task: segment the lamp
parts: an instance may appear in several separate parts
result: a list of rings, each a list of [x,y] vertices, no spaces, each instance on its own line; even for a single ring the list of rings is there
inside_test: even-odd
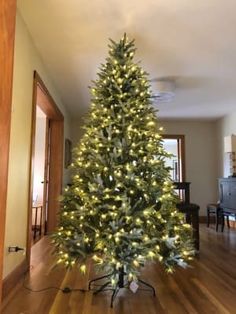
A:
[[[236,157],[235,159],[236,151],[236,136],[232,134],[232,135],[224,137],[224,152],[228,154],[229,154],[229,158],[230,172],[230,176],[228,177],[236,177]]]

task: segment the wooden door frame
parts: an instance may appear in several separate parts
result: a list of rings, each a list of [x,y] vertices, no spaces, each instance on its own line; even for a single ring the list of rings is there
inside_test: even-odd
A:
[[[28,214],[28,222],[27,245],[26,253],[28,265],[30,265],[32,232],[32,208],[33,186],[33,177],[35,146],[36,113],[37,105],[45,113],[50,122],[50,157],[52,161],[49,167],[50,181],[49,179],[48,204],[48,220],[47,229],[49,234],[54,231],[57,225],[57,214],[59,210],[59,195],[61,194],[63,173],[63,158],[64,136],[64,119],[63,115],[56,104],[38,73],[34,71],[33,92],[32,122],[31,141],[31,155],[30,176],[29,191]]]
[[[1,75],[0,98],[0,135],[0,179],[0,231],[1,229],[0,236],[0,306],[1,308],[2,288],[3,265],[4,249],[5,224],[6,214],[6,203],[7,193],[8,171],[9,151],[10,139],[10,122],[11,118],[12,96],[13,67],[14,51],[15,28],[16,8],[16,0],[0,0],[0,32],[1,36],[0,45],[0,63]]]
[[[49,181],[48,174],[48,167],[50,159],[49,150],[49,138],[50,134],[49,132],[50,124],[50,120],[47,116],[46,119],[45,146],[44,166],[44,173],[43,180],[44,184],[43,191],[43,207],[42,224],[41,228],[42,235],[45,235],[46,233],[46,223],[45,225],[46,219],[46,211],[48,196],[48,179]]]
[[[186,172],[185,155],[185,135],[177,134],[164,134],[162,135],[163,139],[176,139],[181,141],[181,151],[179,145],[178,146],[178,153],[180,157],[181,155],[181,159],[182,177],[182,181],[183,183],[186,179]]]

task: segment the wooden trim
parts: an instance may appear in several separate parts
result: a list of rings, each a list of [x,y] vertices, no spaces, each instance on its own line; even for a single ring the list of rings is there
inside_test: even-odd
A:
[[[185,135],[175,134],[163,134],[162,137],[164,139],[176,139],[180,141],[181,141],[181,159],[182,177],[182,181],[184,182],[186,179],[186,167],[185,150]]]
[[[32,213],[33,193],[33,180],[34,182],[33,173],[34,165],[35,145],[35,140],[36,122],[36,118],[37,90],[37,82],[34,78],[33,83],[33,92],[32,105],[32,109],[31,136],[31,142],[30,151],[31,161],[29,175],[30,181],[29,179],[29,184],[28,205],[28,226],[27,235],[26,256],[28,265],[30,265],[31,252],[32,234]]]
[[[10,139],[10,123],[11,117],[12,95],[13,68],[14,50],[15,27],[16,5],[16,0],[0,0],[0,32],[1,36],[0,45],[0,67],[1,75],[0,98],[0,140],[0,212],[0,282],[0,304],[1,306],[2,284],[3,268],[4,246],[5,223],[6,213],[6,201],[7,193],[8,171],[9,151]]]
[[[185,150],[185,137],[184,135],[180,135],[178,139],[179,152],[181,157],[181,161],[182,175],[182,180],[185,181],[186,181],[186,170],[185,157],[186,159]]]
[[[46,209],[48,205],[47,203],[48,195],[48,189],[49,175],[48,171],[50,154],[49,153],[49,143],[50,129],[49,131],[50,125],[50,121],[47,117],[46,119],[46,125],[45,144],[45,150],[44,169],[44,181],[43,200],[43,217],[42,221],[43,221],[42,231],[42,235],[45,235],[47,231],[46,226]]]
[[[4,300],[18,283],[22,277],[22,273],[23,275],[29,268],[28,264],[27,259],[24,259],[4,280],[3,283],[3,290],[2,295]]]
[[[40,91],[37,96],[38,98],[38,105],[46,115],[49,119],[58,120],[64,120],[64,116],[63,115],[57,106],[56,103],[46,87],[44,83],[41,78],[37,72],[38,71],[34,71],[34,81],[36,82],[37,86],[40,90]]]
[[[64,119],[63,115],[57,106],[38,73],[35,70],[34,74],[33,93],[32,125],[31,138],[31,156],[30,175],[29,192],[28,215],[28,226],[27,249],[27,258],[28,264],[30,264],[31,252],[31,241],[32,233],[31,235],[32,223],[32,207],[33,185],[33,176],[35,148],[35,139],[36,117],[36,109],[38,105],[42,111],[46,114],[47,118],[50,122],[49,143],[50,141],[50,157],[51,161],[49,165],[49,181],[48,210],[50,222],[47,227],[48,231],[51,232],[55,229],[57,221],[57,214],[59,210],[59,203],[58,198],[61,192],[62,187],[63,165],[63,148],[64,140],[63,135]]]
[[[58,214],[59,208],[59,200],[58,196],[61,194],[62,190],[63,165],[63,153],[62,155],[64,144],[63,135],[63,121],[57,120],[50,120],[50,155],[49,170],[48,205],[48,214],[47,229],[47,233],[50,233],[54,231],[57,225]]]

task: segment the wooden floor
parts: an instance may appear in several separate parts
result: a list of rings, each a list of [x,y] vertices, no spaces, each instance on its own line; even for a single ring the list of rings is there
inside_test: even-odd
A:
[[[122,291],[118,296],[115,302],[114,309],[110,309],[109,305],[111,293],[107,292],[95,296],[90,292],[74,292],[67,294],[52,289],[45,292],[34,293],[24,289],[21,282],[4,302],[3,314],[95,314],[142,314],[167,313],[174,314],[195,313],[208,314],[225,313],[236,314],[236,230],[227,230],[216,233],[213,227],[208,229],[201,225],[201,245],[199,257],[192,263],[192,267],[186,270],[178,269],[174,275],[166,275],[157,264],[148,265],[142,273],[142,278],[155,286],[157,296],[153,297],[147,292],[139,291],[135,294],[127,290]],[[54,259],[51,255],[51,248],[47,238],[44,238],[33,246],[32,268],[30,274],[26,279],[26,285],[36,289],[40,289],[52,286],[59,287],[86,288],[88,279],[95,277],[91,268],[87,276],[82,276],[78,271],[66,272],[61,269],[51,269]]]

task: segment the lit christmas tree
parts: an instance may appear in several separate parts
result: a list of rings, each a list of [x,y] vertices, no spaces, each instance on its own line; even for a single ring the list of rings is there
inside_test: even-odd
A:
[[[172,272],[175,265],[185,267],[194,254],[191,236],[191,227],[184,222],[184,216],[176,208],[177,199],[169,173],[169,169],[165,165],[165,159],[169,154],[164,150],[155,112],[150,103],[150,93],[147,75],[133,59],[135,51],[134,42],[128,40],[125,35],[118,43],[111,41],[109,53],[106,63],[102,66],[92,89],[92,99],[91,108],[85,126],[85,133],[79,145],[75,150],[74,155],[72,185],[66,188],[61,202],[60,223],[58,230],[54,235],[54,241],[58,255],[58,263],[62,263],[69,267],[78,264],[82,272],[86,272],[86,259],[91,256],[96,264],[106,273],[111,273],[111,281],[115,285],[119,279],[120,273],[127,274],[128,280],[135,280],[139,274],[141,268],[147,261],[156,260],[160,262],[168,272]]]

